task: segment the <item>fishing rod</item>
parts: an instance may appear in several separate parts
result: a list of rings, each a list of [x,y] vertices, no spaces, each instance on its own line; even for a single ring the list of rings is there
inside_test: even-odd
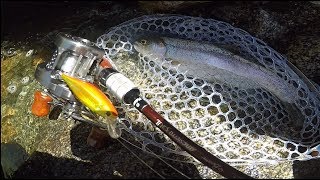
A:
[[[102,86],[108,89],[114,97],[121,101],[132,105],[145,116],[179,146],[205,165],[223,176],[227,178],[252,178],[229,165],[213,155],[187,137],[172,125],[149,105],[140,95],[140,91],[131,80],[126,77],[113,68],[110,61],[104,58],[104,51],[88,40],[66,34],[59,34],[55,42],[58,48],[53,54],[52,59],[38,65],[35,73],[35,77],[42,85],[46,87],[45,92],[36,91],[35,96],[35,100],[32,106],[32,114],[42,117],[49,114],[49,119],[57,119],[61,116],[67,119],[73,119],[89,123],[96,126],[105,128],[111,137],[116,139],[121,136],[121,131],[116,125],[116,120],[118,113],[109,98],[102,92],[98,86]],[[54,106],[50,112],[50,105]]]
[[[113,95],[117,97],[119,100],[123,100],[124,102],[132,105],[143,114],[150,120],[162,131],[171,139],[186,151],[202,163],[223,176],[227,178],[253,178],[241,172],[219,159],[191,140],[178,130],[166,120],[149,105],[140,95],[140,90],[136,87],[132,81],[111,67],[104,66],[106,67],[98,74],[99,84],[109,89]]]

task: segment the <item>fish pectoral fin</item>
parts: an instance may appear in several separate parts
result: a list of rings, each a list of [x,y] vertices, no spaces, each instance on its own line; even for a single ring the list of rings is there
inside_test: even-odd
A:
[[[172,60],[171,63],[172,65],[176,66],[180,65],[180,62],[176,60]]]

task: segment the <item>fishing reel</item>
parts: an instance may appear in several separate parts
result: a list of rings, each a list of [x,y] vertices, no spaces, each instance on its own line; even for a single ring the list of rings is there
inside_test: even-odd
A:
[[[89,40],[65,34],[59,34],[54,43],[57,47],[53,54],[51,60],[38,65],[35,72],[35,78],[41,85],[45,87],[44,92],[39,91],[35,92],[35,100],[32,106],[32,113],[37,116],[41,117],[49,115],[49,119],[54,120],[61,118],[69,120],[71,119],[88,123],[99,127],[103,127],[107,129],[111,137],[117,138],[119,135],[119,130],[115,132],[115,123],[113,122],[110,130],[110,123],[99,119],[99,110],[94,113],[95,107],[91,108],[83,104],[89,101],[85,98],[93,100],[97,97],[87,97],[85,90],[91,87],[91,91],[99,93],[98,101],[107,102],[106,108],[112,109],[113,116],[117,116],[117,112],[110,101],[107,96],[102,95],[98,87],[94,85],[97,80],[97,74],[102,68],[100,64],[103,61],[104,51],[96,46]],[[72,89],[73,85],[68,84],[69,81],[78,81],[74,83],[80,83],[80,89]],[[61,78],[63,73],[65,79]]]

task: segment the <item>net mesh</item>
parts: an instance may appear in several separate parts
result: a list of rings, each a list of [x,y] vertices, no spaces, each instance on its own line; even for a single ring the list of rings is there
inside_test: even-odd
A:
[[[252,36],[243,30],[231,26],[230,24],[212,19],[205,19],[197,17],[174,15],[150,15],[133,19],[110,29],[98,38],[96,44],[105,50],[105,54],[113,63],[117,70],[133,81],[140,89],[144,98],[158,112],[185,135],[224,161],[233,164],[262,163],[319,158],[320,126],[320,101],[315,92],[311,91],[305,83],[286,63],[286,59],[262,41]],[[304,120],[292,118],[283,104],[278,98],[263,88],[247,89],[242,89],[218,80],[209,83],[202,79],[188,76],[188,72],[183,72],[168,59],[159,64],[148,57],[137,53],[134,49],[132,43],[140,36],[154,33],[161,35],[192,40],[205,41],[213,44],[230,45],[238,49],[243,57],[250,59],[273,72],[295,88],[296,97],[295,104],[304,116]],[[149,152],[152,147],[156,147],[164,158],[170,154],[181,155],[187,157],[187,153],[182,150],[131,105],[125,104],[118,108],[123,129],[138,138],[142,143],[142,149]]]

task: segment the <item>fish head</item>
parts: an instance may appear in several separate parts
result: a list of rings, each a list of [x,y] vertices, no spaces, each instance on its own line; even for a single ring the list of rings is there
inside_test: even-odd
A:
[[[136,51],[137,51],[143,55],[160,57],[164,57],[164,56],[166,52],[166,47],[164,41],[159,37],[141,37],[134,42],[133,45]]]

